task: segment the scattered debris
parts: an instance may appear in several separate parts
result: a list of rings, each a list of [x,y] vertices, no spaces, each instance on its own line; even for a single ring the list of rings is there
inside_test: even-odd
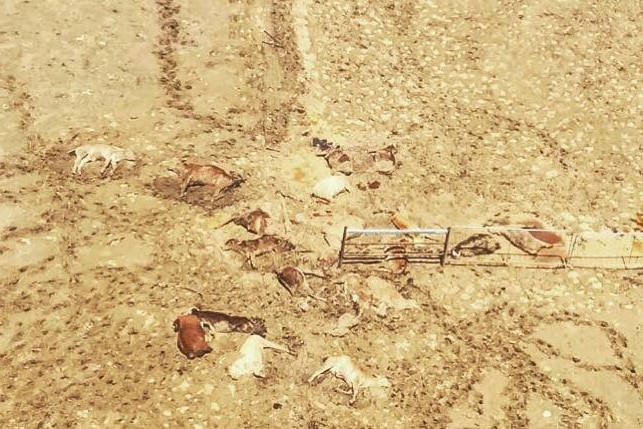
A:
[[[643,212],[637,212],[637,214],[636,215],[632,217],[632,220],[635,225],[635,230],[638,231],[643,231]]]
[[[312,146],[317,149],[323,152],[327,152],[328,151],[333,147],[333,143],[329,142],[325,139],[321,139],[316,137],[314,137],[312,141]]]
[[[262,43],[272,46],[280,48],[284,48],[283,44],[278,40],[271,34],[268,31],[264,30],[263,32],[267,35],[269,36],[272,41],[273,42],[270,42],[262,41]]]
[[[227,221],[220,226],[221,227],[231,223],[241,226],[250,232],[259,235],[264,235],[270,215],[261,209],[256,209],[243,215],[237,216]]]
[[[395,146],[391,145],[379,150],[368,152],[371,156],[374,163],[374,167],[376,171],[382,174],[390,175],[396,170],[398,166],[398,162],[395,156],[397,152]]]
[[[421,309],[417,301],[410,299],[405,299],[392,284],[382,278],[374,276],[369,276],[365,281],[358,275],[352,273],[344,276],[341,280],[353,303],[357,305],[360,315],[364,308],[371,308],[380,316],[386,316],[388,309],[400,310],[411,309]]]
[[[332,201],[335,197],[345,191],[350,192],[350,187],[347,178],[344,176],[336,176],[338,175],[325,178],[318,182],[313,188],[312,195],[327,202]]]
[[[251,335],[246,340],[239,350],[240,356],[228,368],[229,375],[235,380],[247,375],[253,375],[261,378],[265,377],[263,358],[263,348],[269,348],[292,354],[292,352],[286,347],[275,343],[257,335]]]
[[[375,181],[370,181],[365,183],[361,182],[357,185],[358,189],[363,190],[361,191],[371,190],[375,190],[380,188],[381,184],[378,180],[373,180]]]
[[[290,233],[291,227],[291,223],[286,205],[284,196],[282,195],[280,199],[281,208],[282,208],[283,217],[284,231],[286,234]]]
[[[454,258],[479,256],[492,254],[501,249],[501,246],[497,239],[490,234],[486,233],[476,233],[456,244],[450,251],[450,255]]]
[[[200,310],[193,308],[190,314],[197,316],[206,326],[212,332],[226,333],[235,332],[248,333],[261,336],[265,336],[267,332],[264,319],[258,318],[251,318],[240,316],[232,316],[224,313],[204,310]]]
[[[80,175],[83,167],[86,163],[104,159],[105,163],[99,174],[103,175],[111,165],[112,169],[110,175],[114,173],[120,161],[136,161],[137,157],[133,151],[105,144],[87,144],[68,151],[69,154],[75,154],[76,158],[72,170],[72,174],[76,174]]]
[[[325,360],[323,365],[307,380],[309,384],[313,383],[316,379],[327,373],[329,373],[345,382],[351,390],[347,391],[337,389],[338,392],[351,395],[349,402],[351,405],[355,402],[360,389],[379,387],[390,387],[391,385],[387,378],[380,376],[370,376],[366,374],[361,370],[355,366],[350,357],[345,355],[341,356],[335,356],[329,357]]]
[[[347,175],[351,175],[353,172],[353,161],[351,157],[340,147],[334,147],[324,154],[323,155],[330,169],[334,172],[341,173]]]
[[[242,183],[244,179],[236,174],[228,172],[219,167],[212,165],[203,165],[191,163],[187,163],[182,166],[167,169],[179,177],[180,185],[180,196],[183,197],[187,194],[187,189],[192,186],[212,186],[214,195],[217,195]]]
[[[336,326],[332,327],[333,328],[327,330],[326,333],[332,336],[337,337],[342,337],[349,333],[351,328],[356,327],[359,323],[359,318],[351,313],[345,313],[340,316],[336,322]]]
[[[212,349],[207,343],[205,339],[205,331],[198,316],[191,314],[179,316],[174,322],[173,326],[176,333],[177,331],[177,345],[180,351],[189,359],[193,359],[196,357],[200,357],[212,351]]]

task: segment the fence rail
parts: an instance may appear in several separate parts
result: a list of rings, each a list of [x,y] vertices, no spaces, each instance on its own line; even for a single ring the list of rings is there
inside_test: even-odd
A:
[[[549,268],[575,267],[580,268],[643,269],[643,233],[626,233],[592,232],[571,233],[565,231],[494,226],[490,227],[454,227],[435,229],[358,229],[344,228],[339,257],[339,265],[363,263],[375,264],[393,260],[403,260],[409,263],[422,263],[446,265],[474,265]]]

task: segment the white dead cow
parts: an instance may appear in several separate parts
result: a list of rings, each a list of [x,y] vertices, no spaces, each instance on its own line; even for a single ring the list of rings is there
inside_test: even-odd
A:
[[[105,144],[87,144],[68,151],[69,154],[75,154],[76,158],[72,170],[72,174],[76,174],[80,175],[83,167],[86,163],[101,160],[105,160],[105,164],[101,170],[101,175],[103,175],[111,165],[112,169],[111,174],[113,174],[117,167],[119,162],[124,160],[136,162],[137,158],[133,151]]]
[[[261,378],[265,377],[263,358],[263,348],[269,348],[292,354],[292,353],[287,347],[277,344],[258,335],[251,335],[246,340],[239,350],[240,355],[228,368],[228,372],[231,377],[236,380],[247,375],[253,375]]]
[[[351,398],[348,404],[353,404],[356,400],[357,395],[360,389],[366,388],[383,387],[392,387],[387,378],[382,376],[371,376],[366,374],[355,365],[349,356],[343,355],[329,357],[325,360],[323,365],[307,380],[309,384],[313,382],[320,377],[327,373],[331,374],[345,382],[351,390],[347,391],[337,389],[338,392],[345,394],[350,394]]]

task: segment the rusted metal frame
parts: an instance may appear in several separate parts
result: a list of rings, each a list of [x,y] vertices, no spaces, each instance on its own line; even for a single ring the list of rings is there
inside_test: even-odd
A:
[[[451,227],[446,228],[446,232],[443,249],[442,250],[442,254],[440,258],[440,265],[443,266],[446,264],[448,257],[448,248],[450,239],[451,231]]]
[[[341,245],[340,252],[338,260],[338,268],[341,268],[342,263],[344,255],[346,240],[347,235],[348,227],[345,226],[343,232],[342,240]]]

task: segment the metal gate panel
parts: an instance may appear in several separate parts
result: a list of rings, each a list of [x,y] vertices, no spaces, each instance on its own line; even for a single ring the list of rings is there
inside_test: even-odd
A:
[[[449,265],[505,266],[539,268],[559,268],[564,267],[626,269],[643,269],[643,233],[626,233],[594,232],[572,233],[563,231],[497,226],[484,227],[455,227],[443,229],[356,229],[344,228],[338,264],[375,264],[398,260],[403,260],[410,263],[423,263]]]

